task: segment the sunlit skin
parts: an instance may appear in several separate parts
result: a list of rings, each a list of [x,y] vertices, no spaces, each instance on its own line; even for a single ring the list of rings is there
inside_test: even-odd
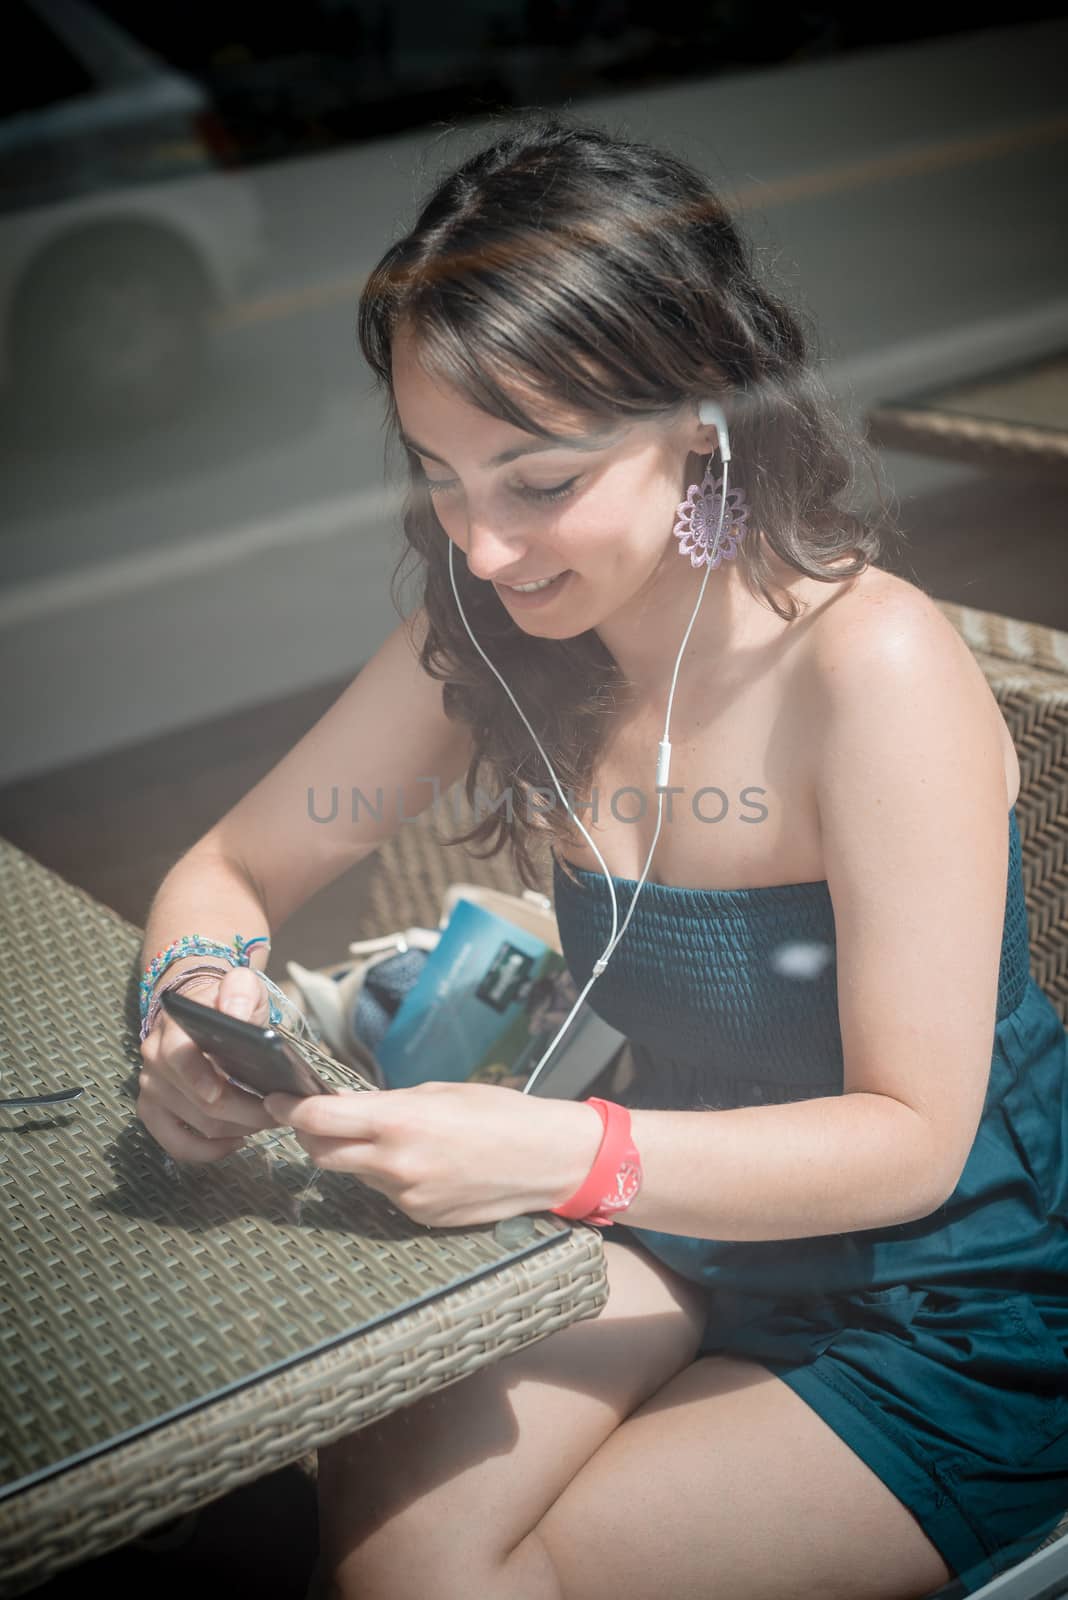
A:
[[[498,587],[496,594],[525,633],[564,640],[594,628],[638,691],[661,702],[701,587],[704,569],[695,569],[673,535],[678,506],[717,444],[715,427],[699,422],[696,400],[664,418],[620,424],[596,450],[553,447],[493,467],[494,455],[541,440],[476,408],[454,390],[433,380],[419,363],[417,343],[403,334],[394,344],[394,394],[402,433],[423,448],[418,452],[440,524],[475,577],[489,583],[527,581],[569,568],[574,576],[558,601],[529,611]],[[588,1171],[600,1141],[601,1122],[592,1108],[570,1102],[502,1094],[496,1085],[430,1083],[368,1101],[365,1096],[317,1097],[301,1102],[272,1094],[264,1109],[295,1128],[316,1163],[369,1178],[413,1219],[456,1226],[549,1207],[574,1191]],[[763,615],[733,561],[712,572],[684,657],[691,679],[700,683],[703,666],[725,660]],[[605,425],[579,417],[538,414],[555,431],[588,435]],[[395,1148],[403,1145],[408,1177],[398,1180],[389,1167]],[[534,494],[566,485],[566,494],[541,500]],[[499,1170],[499,1151],[509,1150],[507,1179]],[[501,1182],[512,1191],[502,1205]]]
[[[496,592],[520,629],[543,638],[567,639],[594,628],[630,682],[653,695],[666,688],[704,576],[704,568],[694,568],[673,534],[679,504],[701,476],[716,442],[716,427],[699,422],[696,401],[663,418],[619,424],[607,443],[593,451],[557,447],[492,468],[491,457],[513,446],[539,442],[536,437],[477,408],[455,390],[432,379],[420,364],[418,340],[401,332],[392,352],[394,397],[403,433],[433,453],[418,456],[431,488],[437,518],[476,578],[495,584],[531,580],[571,568],[572,576],[557,600],[533,610],[511,602],[506,591]],[[695,661],[721,661],[737,648],[760,611],[737,562],[726,561],[711,574],[685,656],[693,672]],[[538,412],[539,418],[560,433],[591,434],[605,425],[571,415]],[[562,494],[546,500],[536,494],[568,485]]]
[[[698,1355],[706,1308],[698,1287],[616,1240],[603,1244],[610,1285],[608,1307],[588,1332],[570,1327],[429,1403],[320,1450],[318,1486],[323,1565],[335,1595],[485,1595],[497,1600],[554,1600],[622,1594],[712,1594],[725,1549],[724,1594],[799,1594],[795,1557],[775,1570],[773,1558],[804,1526],[811,1593],[876,1594],[875,1586],[854,1581],[878,1547],[882,1571],[894,1569],[900,1597],[932,1593],[951,1570],[907,1509],[808,1405],[757,1362]],[[573,570],[560,596],[536,610],[495,591],[520,630],[560,641],[594,629],[657,718],[705,573],[680,553],[673,531],[677,509],[717,441],[692,405],[663,420],[629,423],[596,450],[553,449],[492,466],[494,455],[533,439],[428,378],[411,343],[400,341],[394,352],[394,396],[402,430],[416,441],[443,534],[453,541],[456,570],[497,585]],[[600,1120],[592,1106],[487,1085],[430,1083],[377,1096],[267,1097],[266,1110],[294,1132],[316,1166],[364,1177],[416,1222],[452,1227],[545,1209],[576,1191],[589,1172],[600,1143]],[[752,642],[786,626],[750,593],[738,561],[712,571],[682,661],[681,683],[699,696],[733,664],[744,675]],[[759,1106],[730,1113],[743,1155],[735,1174],[750,1172],[758,1141],[789,1152],[804,1121],[827,1145],[803,1158],[809,1171],[836,1163],[848,1140],[864,1142],[863,1116],[890,1114],[888,1095],[810,1101],[792,1129],[762,1134],[757,1119],[795,1109]],[[638,1228],[663,1191],[677,1174],[717,1169],[701,1112],[636,1111],[632,1126],[647,1178],[629,1214]],[[708,1505],[729,1507],[692,1556],[692,1528],[708,1529]],[[553,430],[591,432],[583,418],[541,417]],[[538,501],[529,491],[555,489],[575,480],[560,498]],[[815,1511],[848,1505],[850,1526]],[[768,1491],[768,1460],[788,1462]],[[675,1519],[669,1540],[657,1533],[668,1511]],[[598,1530],[627,1497],[606,1538]],[[674,1214],[666,1230],[694,1233]]]
[[[574,574],[558,601],[529,611],[499,587],[495,593],[525,633],[562,640],[595,629],[640,694],[661,703],[705,575],[681,553],[673,533],[678,507],[717,443],[715,427],[699,421],[696,401],[663,418],[620,424],[598,449],[552,448],[493,466],[494,455],[541,440],[474,407],[457,391],[434,380],[419,363],[417,341],[402,335],[394,345],[394,396],[402,433],[419,456],[441,525],[476,578],[495,584],[533,580],[567,568]],[[501,1094],[498,1085],[429,1083],[368,1101],[367,1096],[314,1097],[302,1102],[272,1094],[265,1109],[294,1128],[317,1164],[368,1178],[415,1220],[458,1226],[548,1207],[574,1191],[588,1171],[600,1142],[601,1122],[591,1107],[562,1100]],[[700,685],[710,663],[723,663],[765,616],[742,579],[740,564],[727,561],[711,574],[684,659],[690,681]],[[587,435],[605,426],[579,417],[538,413],[554,431]],[[398,1179],[390,1163],[403,1147],[406,1174]],[[508,1150],[507,1175],[500,1170],[500,1151]]]

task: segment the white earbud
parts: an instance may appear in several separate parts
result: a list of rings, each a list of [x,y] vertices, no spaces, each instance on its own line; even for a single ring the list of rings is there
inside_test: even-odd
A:
[[[700,422],[704,424],[714,424],[718,430],[720,455],[724,463],[730,462],[731,457],[728,427],[724,410],[718,402],[707,398],[699,403],[698,414]]]

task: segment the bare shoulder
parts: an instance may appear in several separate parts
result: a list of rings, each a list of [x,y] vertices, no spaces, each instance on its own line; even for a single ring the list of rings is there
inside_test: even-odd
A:
[[[835,604],[828,605],[812,636],[812,679],[818,716],[825,721],[839,712],[849,713],[863,705],[875,706],[883,692],[909,699],[915,714],[951,714],[959,727],[964,718],[989,730],[1000,745],[1009,803],[1014,803],[1020,781],[1018,760],[1010,731],[980,665],[964,639],[934,599],[911,582],[874,567]]]
[[[889,665],[896,657],[904,667],[955,667],[985,680],[972,652],[936,601],[921,588],[896,575],[874,566],[846,587],[846,592],[826,606],[813,633],[813,660],[819,677],[838,679],[850,661],[874,660]]]

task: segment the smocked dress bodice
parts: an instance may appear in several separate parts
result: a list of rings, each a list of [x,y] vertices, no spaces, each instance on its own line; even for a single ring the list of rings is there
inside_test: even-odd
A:
[[[728,1107],[843,1092],[843,1060],[838,1008],[834,911],[826,880],[744,889],[688,889],[645,881],[632,920],[587,1000],[596,1013],[629,1038],[639,1075],[635,1104],[665,1108]],[[563,951],[580,990],[612,932],[611,904],[603,873],[575,867],[579,887],[554,863],[554,898]],[[1029,945],[1016,808],[1009,813],[1009,855],[997,1007],[999,1020],[1018,1008],[1029,982]],[[636,880],[616,877],[617,927],[622,926],[633,897]]]
[[[843,1049],[839,1024],[833,903],[825,880],[750,889],[706,890],[660,885],[645,881],[633,918],[586,1002],[630,1042],[636,1078],[618,1097],[633,1109],[726,1109],[843,1094]],[[992,1060],[980,1130],[957,1190],[933,1216],[914,1223],[783,1241],[723,1241],[632,1229],[650,1249],[682,1273],[716,1286],[761,1295],[856,1294],[923,1280],[968,1283],[987,1274],[992,1247],[998,1256],[1001,1286],[1031,1284],[1063,1310],[1068,1303],[1068,1057],[1064,1024],[1031,975],[1019,832],[1013,807]],[[603,874],[577,868],[577,885],[555,864],[555,908],[564,957],[581,990],[611,935],[611,906]],[[614,878],[620,927],[633,897],[635,880]]]

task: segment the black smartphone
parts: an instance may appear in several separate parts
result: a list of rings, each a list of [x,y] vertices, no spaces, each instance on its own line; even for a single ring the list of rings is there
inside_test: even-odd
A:
[[[301,1097],[338,1091],[321,1079],[280,1033],[270,1026],[260,1026],[229,1015],[192,999],[186,995],[167,990],[161,996],[162,1005],[201,1050],[212,1057],[234,1084],[261,1097],[274,1091]]]

